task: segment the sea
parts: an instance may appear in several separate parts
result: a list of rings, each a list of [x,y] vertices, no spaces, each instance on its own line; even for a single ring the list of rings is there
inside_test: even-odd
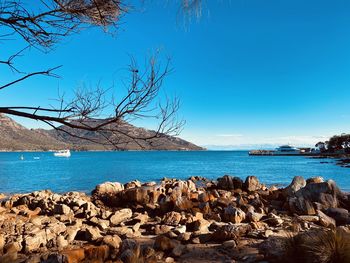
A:
[[[226,174],[239,177],[244,180],[247,176],[254,175],[258,177],[261,182],[267,185],[287,186],[295,176],[302,176],[306,178],[317,176],[335,180],[340,188],[345,191],[350,191],[350,169],[337,166],[335,159],[316,159],[308,157],[297,156],[249,156],[247,151],[121,151],[117,152],[72,152],[71,158],[55,157],[52,152],[0,152],[0,193],[10,194],[15,193],[23,193],[47,189],[61,193],[71,191],[82,191],[90,194],[96,185],[107,181],[124,183],[134,180],[145,182],[153,181],[158,182],[164,177],[171,178],[186,179],[192,176],[202,176],[211,179],[216,179]],[[24,159],[20,160],[22,155]]]

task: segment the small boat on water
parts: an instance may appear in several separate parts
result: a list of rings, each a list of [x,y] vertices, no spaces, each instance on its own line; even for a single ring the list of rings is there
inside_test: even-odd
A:
[[[67,150],[61,150],[54,152],[54,156],[57,157],[70,157],[71,155],[71,153],[69,149]]]
[[[24,160],[24,156],[22,154],[20,157],[20,160]]]

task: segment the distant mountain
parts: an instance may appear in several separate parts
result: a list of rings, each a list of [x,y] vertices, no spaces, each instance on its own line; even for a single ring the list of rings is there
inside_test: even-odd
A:
[[[74,135],[75,136],[71,136],[66,133],[54,130],[34,129],[28,129],[14,121],[14,120],[0,113],[0,151],[33,150],[53,150],[69,148],[75,150],[113,150],[116,148],[111,145],[103,145],[109,140],[115,142],[119,141],[118,145],[121,150],[203,150],[203,148],[186,141],[179,138],[165,135],[161,137],[151,139],[146,142],[140,140],[136,142],[132,142],[125,136],[118,134],[114,134],[110,132],[106,132],[102,135],[96,132],[77,130],[63,126],[59,127]],[[125,134],[141,137],[151,137],[156,132],[142,128],[139,128],[124,122],[118,127]],[[90,141],[78,138],[78,137],[91,139]],[[93,122],[98,123],[96,120],[90,120]]]
[[[40,150],[59,149],[66,148],[67,144],[55,139],[44,130],[30,130],[19,124],[10,118],[0,113],[0,150],[3,151],[29,150]]]

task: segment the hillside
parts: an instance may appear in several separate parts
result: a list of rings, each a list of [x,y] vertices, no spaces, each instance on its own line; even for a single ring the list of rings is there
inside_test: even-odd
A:
[[[114,142],[119,141],[118,146],[120,150],[202,150],[204,149],[191,143],[176,137],[166,136],[152,139],[147,142],[142,141],[134,142],[127,140],[125,136],[105,132],[104,136],[94,132],[70,129],[66,127],[60,127],[79,137],[89,138],[100,143],[96,143],[86,140],[80,139],[62,132],[54,130],[32,129],[28,129],[13,120],[7,116],[0,114],[0,151],[34,150],[43,151],[48,150],[65,149],[67,148],[75,150],[113,150],[116,148],[111,145],[105,145],[107,141],[106,138]],[[121,124],[120,128],[124,133],[141,137],[149,137],[156,132],[142,128],[139,128],[125,122]]]
[[[0,151],[8,151],[31,150],[41,150],[43,151],[51,149],[59,149],[66,148],[67,144],[57,140],[51,136],[44,130],[30,130],[19,124],[10,118],[0,113]]]

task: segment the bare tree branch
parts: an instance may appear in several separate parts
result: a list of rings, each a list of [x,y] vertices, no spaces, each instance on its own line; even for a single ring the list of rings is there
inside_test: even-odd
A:
[[[36,120],[44,123],[56,131],[59,136],[68,136],[108,146],[112,145],[119,150],[121,145],[133,143],[144,149],[146,143],[152,143],[152,139],[158,138],[169,135],[178,135],[184,124],[183,120],[178,121],[177,112],[179,108],[179,99],[170,100],[166,98],[164,104],[156,102],[160,96],[160,92],[166,77],[171,71],[169,59],[163,68],[157,61],[156,57],[152,57],[145,68],[139,68],[133,58],[129,67],[129,76],[126,93],[122,96],[119,89],[118,100],[111,100],[107,95],[110,90],[101,88],[99,84],[95,89],[80,88],[76,90],[72,99],[66,100],[64,96],[58,96],[55,105],[41,107],[30,105],[0,106],[0,113]],[[23,55],[24,51],[32,47],[45,51],[49,50],[63,38],[84,28],[91,26],[102,27],[106,32],[109,27],[116,27],[120,17],[127,9],[117,0],[40,0],[35,7],[26,5],[19,0],[0,1],[0,27],[6,32],[0,36],[1,45],[9,41],[8,37],[25,40],[27,47],[0,61],[0,65],[8,67],[11,71],[19,76],[14,80],[4,84],[0,84],[0,91],[18,84],[23,84],[27,79],[38,76],[60,77],[54,72],[60,67],[55,67],[40,71],[25,73],[14,65],[15,58]],[[141,118],[152,119],[159,124],[155,130],[142,135],[130,131],[128,122]],[[189,2],[185,7],[190,9]]]

